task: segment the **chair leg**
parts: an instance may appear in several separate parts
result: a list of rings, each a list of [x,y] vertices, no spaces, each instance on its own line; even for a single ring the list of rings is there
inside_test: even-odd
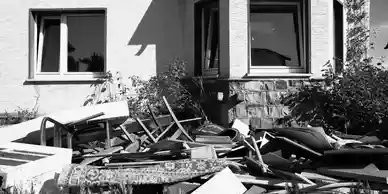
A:
[[[152,135],[151,133],[139,118],[136,118],[136,120],[146,133],[153,142],[154,143],[158,142],[157,141]]]
[[[149,104],[147,104],[147,107],[155,124],[157,125],[157,129],[159,129],[161,130],[162,133],[164,129],[163,130],[162,126],[157,119],[155,114],[152,110]],[[157,131],[156,129],[155,131]]]
[[[178,127],[181,131],[190,141],[194,142],[194,141],[191,137],[183,127],[180,123],[179,121],[173,112],[172,109],[169,104],[165,97],[166,96],[163,96],[163,100],[171,116]]]

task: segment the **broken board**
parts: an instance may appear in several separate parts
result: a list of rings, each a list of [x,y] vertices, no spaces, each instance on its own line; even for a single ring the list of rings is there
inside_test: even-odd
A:
[[[211,194],[215,193],[230,194],[242,194],[246,192],[247,190],[243,184],[241,182],[228,167],[223,170],[217,173],[210,179],[192,193],[193,194]]]
[[[63,166],[71,164],[72,153],[72,149],[59,148],[17,143],[9,143],[0,146],[0,178],[1,188],[7,188],[15,185],[19,189],[31,191],[32,185],[35,193],[39,193],[47,188],[55,188],[56,186],[54,179],[55,178],[55,174],[61,172]]]

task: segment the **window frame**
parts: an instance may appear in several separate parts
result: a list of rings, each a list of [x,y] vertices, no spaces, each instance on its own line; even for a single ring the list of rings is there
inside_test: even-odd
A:
[[[42,80],[43,81],[88,81],[97,80],[102,77],[107,71],[107,14],[106,9],[78,9],[76,10],[50,9],[48,10],[30,10],[30,18],[32,25],[30,28],[30,38],[34,39],[30,41],[30,69],[29,80],[36,81]],[[67,18],[73,16],[100,16],[104,17],[104,36],[103,40],[104,50],[104,71],[100,72],[67,72],[68,64],[67,66],[68,58],[68,35]],[[58,19],[60,22],[60,37],[59,70],[58,72],[41,72],[42,56],[43,52],[44,36],[43,31],[44,21],[48,19]]]
[[[277,74],[283,75],[286,74],[301,74],[308,73],[307,46],[307,19],[307,13],[306,4],[307,4],[305,0],[289,1],[273,1],[275,2],[267,1],[259,1],[251,0],[248,5],[248,56],[249,54],[248,61],[248,74],[260,75]],[[296,5],[297,9],[298,34],[297,45],[300,51],[299,56],[300,66],[296,67],[286,66],[252,66],[251,61],[251,42],[252,38],[251,33],[251,8],[252,4],[253,6],[268,5],[273,6]]]
[[[198,24],[194,26],[200,26],[200,30],[196,29],[194,31],[196,39],[201,39],[195,43],[195,56],[195,65],[198,67],[197,70],[200,71],[195,74],[207,77],[218,77],[220,73],[220,15],[220,0],[213,1],[209,0],[196,0],[194,7],[199,10],[194,11],[199,13],[199,17],[194,17],[194,20],[200,20],[194,22]],[[213,30],[212,29],[213,33],[218,33],[218,45],[215,57],[218,59],[218,68],[206,68],[207,64],[206,65],[207,48],[205,48],[205,44],[208,39],[205,35],[207,30],[209,30],[211,23],[212,19],[211,18],[215,11],[219,16],[215,18],[218,19],[218,31]],[[213,3],[217,7],[211,7],[211,10],[209,24],[209,28],[205,30],[205,9],[208,5],[212,6]],[[210,49],[211,51],[211,46]]]

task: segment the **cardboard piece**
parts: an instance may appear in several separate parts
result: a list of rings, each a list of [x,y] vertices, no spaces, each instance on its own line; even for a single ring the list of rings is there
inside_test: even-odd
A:
[[[235,119],[233,123],[232,128],[233,128],[237,129],[240,133],[246,137],[248,137],[250,130],[249,125],[248,125],[244,123],[240,120],[239,119]]]
[[[216,193],[229,194],[242,194],[248,190],[245,187],[229,168],[225,168],[225,169],[221,171],[216,174],[209,180],[200,187],[191,193],[194,194],[212,194]]]

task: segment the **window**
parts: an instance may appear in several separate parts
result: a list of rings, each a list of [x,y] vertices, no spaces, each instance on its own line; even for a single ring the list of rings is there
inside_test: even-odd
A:
[[[43,11],[38,12],[32,12],[34,27],[34,39],[33,43],[34,47],[32,67],[34,71],[33,76],[37,79],[43,78],[54,79],[59,79],[75,77],[80,78],[93,78],[101,76],[105,69],[105,58],[106,54],[105,49],[105,11],[82,11],[70,12],[63,11],[59,12]]]
[[[196,61],[200,61],[201,74],[205,76],[214,76],[219,74],[219,1],[204,1],[196,4],[196,31]]]
[[[339,2],[336,0],[334,0],[333,4],[334,16],[334,59],[335,71],[337,72],[341,72],[343,68],[344,50],[344,20],[343,13],[344,15],[343,9],[343,5]]]
[[[250,6],[250,20],[249,24],[250,28],[250,67],[249,69],[250,73],[266,74],[269,73],[306,73],[306,44],[305,9],[305,0],[283,1],[256,1],[252,0]]]

